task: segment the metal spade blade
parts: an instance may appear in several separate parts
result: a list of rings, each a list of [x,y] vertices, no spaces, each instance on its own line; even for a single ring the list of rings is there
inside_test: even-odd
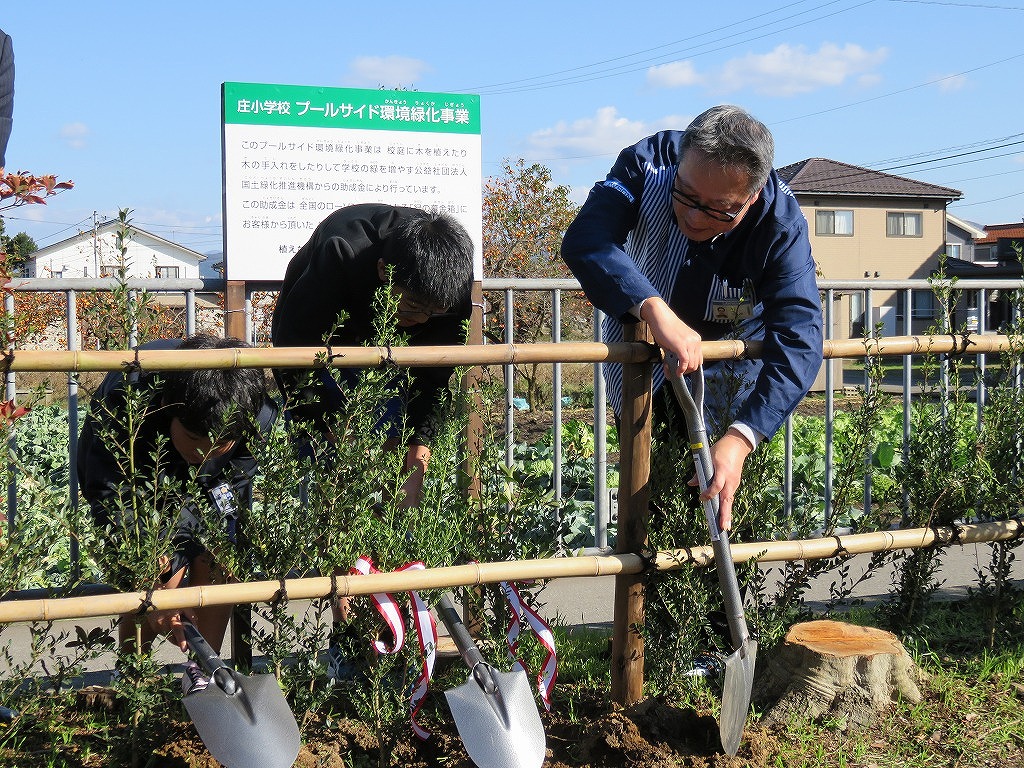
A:
[[[485,662],[449,599],[445,596],[439,601],[439,613],[471,671],[465,683],[445,692],[460,736],[469,756],[479,768],[540,768],[545,758],[546,742],[544,730],[526,673],[519,667],[508,673],[498,671]]]
[[[757,648],[757,641],[749,640],[747,644],[727,657],[720,718],[720,738],[724,751],[731,756],[736,756],[742,737],[751,699]]]
[[[186,639],[199,663],[211,678],[205,690],[190,693],[183,698],[184,705],[209,753],[227,768],[289,768],[295,762],[301,742],[297,724],[275,676],[271,674],[243,675],[230,668],[215,654],[192,624],[185,624]]]

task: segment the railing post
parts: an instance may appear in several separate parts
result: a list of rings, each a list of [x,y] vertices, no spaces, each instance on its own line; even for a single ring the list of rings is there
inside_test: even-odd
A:
[[[620,479],[618,529],[616,545],[616,553],[642,553],[648,551],[647,518],[650,494],[652,377],[653,369],[651,362],[623,364],[623,393],[620,426]],[[616,577],[614,603],[614,623],[611,665],[611,699],[626,707],[642,699],[644,676],[644,639],[642,633],[644,618],[644,574],[621,574]],[[624,326],[625,341],[651,341],[647,324]]]
[[[595,363],[593,369],[594,395],[593,399],[595,442],[595,461],[594,484],[595,513],[594,517],[595,547],[604,548],[608,546],[608,526],[610,518],[607,484],[607,452],[606,395],[602,363]],[[593,323],[594,342],[603,342],[602,326],[604,314],[595,308]]]
[[[72,513],[72,523],[74,527],[71,532],[69,557],[72,569],[72,583],[78,583],[80,576],[80,567],[79,536],[80,530],[78,513],[79,505],[79,483],[77,469],[77,452],[79,433],[78,394],[78,374],[74,371],[67,371],[68,398],[69,476],[69,496]],[[66,324],[68,349],[72,351],[80,350],[77,316],[77,293],[73,289],[66,292]]]
[[[8,466],[7,508],[6,523],[11,531],[16,524],[17,512],[17,468],[13,461],[8,460]],[[16,377],[13,371],[7,370],[5,380],[5,400],[13,402],[16,398]],[[15,303],[13,291],[8,291],[4,297],[5,311],[8,317],[13,319],[15,315]],[[10,430],[8,440],[8,456],[13,456],[16,451],[16,430]],[[6,350],[10,354],[14,354],[13,333],[11,341]]]

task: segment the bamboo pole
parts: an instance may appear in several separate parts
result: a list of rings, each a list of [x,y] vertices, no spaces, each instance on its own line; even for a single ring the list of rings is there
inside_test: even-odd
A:
[[[675,570],[685,566],[706,566],[714,562],[711,546],[699,546],[659,552],[649,561],[637,554],[624,554],[480,563],[412,571],[336,577],[338,596],[359,596],[373,593],[474,586],[503,581],[638,574],[651,567],[659,571]],[[768,562],[835,557],[839,555],[1012,540],[1024,536],[1024,522],[1014,520],[932,528],[903,529],[805,540],[733,543],[732,554],[734,562]],[[325,599],[332,595],[332,579],[326,576],[278,581],[243,582],[155,591],[150,597],[154,611],[240,603],[269,602],[280,596],[282,585],[289,599]],[[0,601],[0,624],[119,615],[139,610],[148,597],[144,591],[79,597]]]
[[[339,575],[334,579],[339,597],[365,595],[375,593],[470,586],[525,579],[614,575],[623,572],[640,572],[645,567],[642,557],[627,554],[469,564],[423,570],[361,575]],[[241,603],[268,602],[281,597],[282,586],[288,599],[314,599],[332,597],[332,580],[329,576],[285,580],[233,583],[155,591],[149,597],[153,611]],[[147,592],[133,592],[80,597],[0,602],[0,623],[42,621],[116,615],[137,611],[146,604]]]
[[[126,370],[137,365],[146,370],[174,370],[228,368],[264,368],[365,367],[387,365],[432,367],[565,362],[588,363],[607,362],[636,363],[657,361],[657,354],[650,345],[636,343],[564,342],[560,343],[395,347],[307,347],[235,348],[212,350],[83,350],[76,351],[14,350],[10,358],[10,370],[14,372],[72,371],[76,372]],[[824,358],[855,358],[867,355],[894,356],[928,353],[974,354],[1019,350],[1024,346],[1024,339],[1002,335],[966,335],[885,337],[880,339],[826,340],[823,345]],[[705,361],[761,356],[762,343],[757,341],[704,341],[702,345]]]

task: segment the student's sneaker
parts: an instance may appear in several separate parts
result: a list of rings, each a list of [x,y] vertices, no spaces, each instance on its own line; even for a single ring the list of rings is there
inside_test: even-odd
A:
[[[682,675],[685,677],[704,677],[717,678],[724,675],[725,669],[724,659],[720,655],[712,653],[703,652],[696,655],[693,660],[693,667]]]
[[[185,696],[205,690],[208,686],[210,681],[198,664],[190,661],[184,665],[181,681],[181,685],[183,694]]]
[[[327,650],[327,667],[326,672],[329,684],[334,685],[355,680],[361,672],[361,666],[358,659],[348,655],[338,643],[332,643]]]

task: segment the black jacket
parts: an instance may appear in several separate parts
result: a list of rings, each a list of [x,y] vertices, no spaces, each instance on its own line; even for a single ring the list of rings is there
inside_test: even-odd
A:
[[[274,346],[324,346],[324,338],[334,327],[342,311],[348,318],[329,340],[332,346],[361,346],[375,343],[374,322],[374,296],[383,285],[378,272],[378,261],[383,256],[384,242],[389,233],[408,218],[423,215],[416,209],[380,204],[360,204],[339,209],[322,221],[310,239],[289,262],[272,320],[272,339]],[[436,406],[453,372],[454,367],[421,367],[409,369],[412,381],[407,403],[407,417],[415,442],[427,444],[432,431],[431,420]],[[402,330],[411,346],[457,345],[465,342],[463,324],[471,315],[471,302],[468,298],[463,306],[452,309],[450,313]],[[299,418],[315,418],[328,409],[329,396],[320,397],[320,407],[308,405],[292,411]],[[302,374],[292,371],[277,370],[275,375],[286,390],[292,390]]]

